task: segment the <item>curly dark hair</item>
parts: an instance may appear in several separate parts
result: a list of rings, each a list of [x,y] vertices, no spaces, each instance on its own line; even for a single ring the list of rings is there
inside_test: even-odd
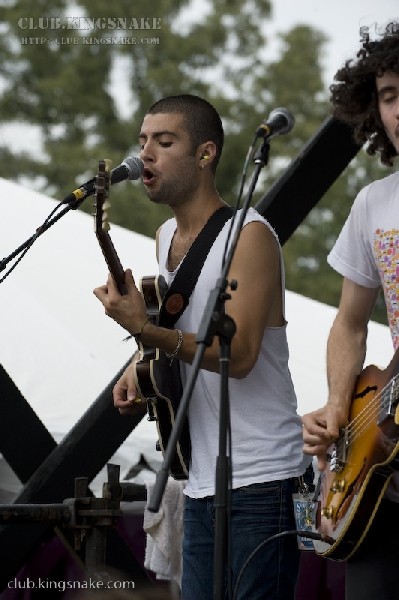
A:
[[[357,55],[357,60],[347,60],[342,68],[338,70],[334,78],[337,82],[330,86],[331,95],[330,99],[333,106],[333,116],[351,126],[353,130],[355,141],[362,145],[367,142],[367,153],[374,156],[378,151],[381,156],[381,163],[391,167],[397,152],[386,133],[380,117],[376,87],[375,76],[381,76],[388,71],[393,72],[399,75],[399,23],[391,22],[386,27],[380,38],[375,41],[371,41],[367,28],[363,28],[362,39],[362,46]]]

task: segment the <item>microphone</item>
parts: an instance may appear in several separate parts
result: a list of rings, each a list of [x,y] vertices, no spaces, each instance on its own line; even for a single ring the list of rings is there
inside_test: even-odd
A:
[[[111,171],[110,176],[110,181],[111,185],[118,183],[127,179],[132,180],[137,180],[142,176],[144,169],[144,165],[140,158],[128,156],[124,159],[120,165]],[[95,187],[96,179],[95,177],[90,180],[69,194],[62,202],[62,204],[69,204],[78,201],[83,201],[86,197],[95,193]]]
[[[288,133],[292,130],[295,121],[293,116],[286,108],[275,108],[270,114],[267,120],[262,122],[262,123],[256,132],[256,137],[270,138],[278,135],[282,135]]]

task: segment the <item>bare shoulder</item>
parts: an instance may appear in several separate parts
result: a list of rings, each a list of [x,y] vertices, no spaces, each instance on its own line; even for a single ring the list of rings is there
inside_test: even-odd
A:
[[[281,264],[281,257],[279,245],[275,235],[265,223],[261,221],[251,221],[244,226],[241,232],[232,264],[231,275],[238,279],[245,280],[251,279],[253,286],[256,281],[259,285],[264,278],[267,273],[267,279],[276,279],[279,275]],[[260,278],[258,273],[262,273]]]
[[[269,255],[277,257],[280,251],[277,237],[268,225],[262,221],[254,220],[256,221],[251,221],[244,225],[240,235],[239,244],[242,249],[248,252],[253,252],[259,255],[259,251],[265,252]]]

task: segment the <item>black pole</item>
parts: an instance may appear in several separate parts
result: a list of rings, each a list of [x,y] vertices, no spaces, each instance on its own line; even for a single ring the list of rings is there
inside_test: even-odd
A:
[[[37,228],[36,232],[29,238],[24,242],[9,255],[0,261],[0,272],[4,270],[8,263],[14,258],[30,247],[35,241],[39,237],[61,218],[63,216],[72,209],[73,210],[77,209],[82,203],[84,198],[81,200],[76,200],[67,204],[58,214],[51,218],[47,218],[45,222],[41,226]],[[59,206],[62,204],[66,201],[62,201]]]

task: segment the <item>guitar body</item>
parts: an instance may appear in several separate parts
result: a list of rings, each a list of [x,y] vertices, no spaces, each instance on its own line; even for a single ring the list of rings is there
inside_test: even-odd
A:
[[[326,469],[321,475],[316,531],[336,540],[331,545],[321,541],[314,541],[314,546],[317,553],[336,560],[345,560],[354,554],[363,540],[370,526],[393,473],[399,469],[398,453],[399,449],[398,402],[397,381],[396,377],[387,382],[387,373],[370,364],[359,377],[353,397],[348,425],[333,446],[333,451]]]
[[[140,359],[135,365],[135,373],[136,385],[141,397],[146,400],[149,419],[156,420],[159,440],[159,449],[164,453],[174,423],[175,417],[182,394],[179,360],[174,360],[171,364],[164,354],[158,350],[144,345],[139,342]],[[110,227],[108,221],[110,175],[109,170],[109,161],[103,160],[99,162],[98,174],[96,180],[96,194],[95,233],[109,269],[121,295],[126,294],[125,281],[125,273],[108,232]],[[162,302],[168,288],[163,276],[142,277],[140,284],[140,290],[146,305],[147,315],[152,323],[158,325]],[[176,479],[187,479],[191,447],[188,425],[186,421],[170,467],[170,474]]]
[[[144,398],[147,402],[148,415],[150,420],[155,420],[158,432],[159,448],[164,454],[174,423],[180,400],[183,392],[181,382],[179,361],[175,360],[170,363],[170,359],[157,349],[148,347],[139,342],[140,359],[135,365],[135,383],[140,396]],[[148,317],[153,324],[158,325],[161,305],[167,289],[167,285],[162,275],[153,277],[143,277],[140,283],[140,289],[146,304]],[[170,468],[170,473],[174,479],[187,479],[190,459],[191,447],[188,424],[186,419]]]

